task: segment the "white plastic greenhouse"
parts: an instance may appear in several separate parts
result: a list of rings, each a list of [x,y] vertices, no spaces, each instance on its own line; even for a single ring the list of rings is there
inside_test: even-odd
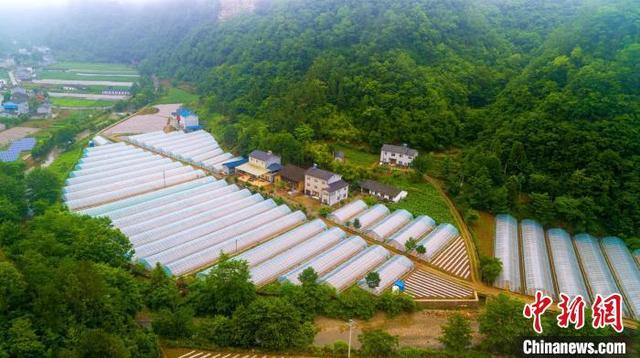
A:
[[[173,212],[181,212],[185,208],[189,208],[192,206],[198,206],[202,203],[207,202],[215,198],[223,197],[240,190],[236,185],[227,185],[222,181],[218,181],[190,190],[185,190],[191,195],[179,195],[183,193],[178,193],[165,197],[152,200],[156,206],[142,208],[147,205],[137,205],[132,208],[128,208],[128,215],[118,218],[112,218],[113,224],[123,230],[133,229],[133,226],[141,225],[152,220],[160,223],[164,220],[175,220],[176,216]],[[124,213],[126,209],[123,209],[114,214]],[[141,208],[137,211],[135,207]]]
[[[83,208],[102,204],[140,194],[164,188],[178,184],[183,183],[206,176],[201,170],[196,170],[188,173],[164,179],[153,181],[130,187],[114,187],[115,190],[80,199],[67,201],[66,204],[71,210],[75,210]]]
[[[554,269],[558,292],[566,294],[571,297],[575,297],[577,295],[581,295],[585,300],[589,301],[589,297],[579,264],[572,242],[570,235],[565,231],[561,229],[549,229],[547,235]]]
[[[639,266],[640,264],[640,249],[636,249],[633,253],[633,255],[637,261]]]
[[[139,246],[173,237],[174,240],[196,238],[214,232],[231,224],[234,224],[243,220],[252,218],[254,215],[266,212],[276,207],[276,203],[271,200],[264,201],[260,194],[256,194],[253,196],[244,198],[231,202],[227,205],[216,208],[202,214],[167,223],[160,227],[154,227],[137,235],[129,236],[130,240],[135,246]]]
[[[158,155],[152,156],[147,157],[139,158],[133,160],[113,163],[108,165],[94,168],[86,169],[78,169],[73,171],[70,175],[72,177],[97,174],[107,175],[114,171],[119,170],[123,168],[128,168],[137,167],[150,162],[163,159],[167,159]]]
[[[416,217],[416,218],[399,231],[389,238],[388,244],[403,252],[405,249],[405,243],[410,239],[418,240],[436,227],[436,222],[431,218],[425,215]]]
[[[307,217],[300,211],[296,211],[269,222],[249,231],[243,230],[253,228],[256,226],[248,226],[241,229],[244,233],[238,236],[231,235],[230,238],[218,244],[205,249],[201,250],[196,253],[172,262],[165,265],[166,271],[174,275],[180,275],[197,270],[210,264],[218,260],[222,253],[231,254],[241,251],[266,240],[270,237],[285,231],[305,221]]]
[[[520,262],[518,232],[518,224],[515,218],[510,215],[501,214],[496,216],[496,224],[494,248],[494,256],[500,260],[503,266],[500,274],[494,283],[494,286],[516,292],[521,292],[521,285]]]
[[[317,219],[300,226],[300,227],[285,233],[273,239],[268,242],[256,247],[233,258],[235,260],[242,260],[246,261],[249,267],[253,267],[282,252],[302,243],[312,237],[327,229],[326,225],[321,219]]]
[[[629,250],[621,239],[616,237],[606,237],[601,240],[601,245],[616,278],[625,297],[626,302],[631,311],[632,315],[635,319],[640,319],[640,271]]]
[[[279,275],[326,250],[341,241],[346,235],[341,229],[334,227],[317,235],[301,244],[281,253],[266,261],[254,267],[250,271],[251,279],[258,287],[277,279]]]
[[[282,234],[265,243],[255,247],[243,253],[232,258],[232,260],[239,260],[246,261],[249,268],[253,267],[282,252],[292,247],[300,244],[310,238],[325,230],[327,226],[322,220],[318,219],[304,224],[292,230]],[[211,267],[197,274],[198,277],[206,276],[211,271]],[[271,224],[268,224],[267,227],[268,229]]]
[[[107,216],[114,220],[131,216],[157,207],[171,202],[175,200],[180,200],[207,190],[212,187],[219,188],[227,184],[223,181],[217,181],[211,177],[204,177],[195,180],[167,188],[140,195],[135,196],[111,203],[87,209],[79,210],[81,213],[92,216]]]
[[[556,296],[554,288],[544,231],[541,225],[534,221],[526,219],[521,222],[522,240],[522,249],[524,265],[524,273],[526,289],[526,294],[533,296],[538,289],[546,294],[555,298]]]
[[[88,147],[83,150],[83,155],[91,152],[92,153],[108,152],[109,151],[116,150],[117,148],[126,146],[126,144],[122,142],[117,142],[119,143],[114,143],[110,144],[107,146],[102,146]]]
[[[367,208],[367,204],[361,200],[357,200],[347,204],[331,213],[328,217],[330,220],[339,224],[344,224],[357,215],[362,212]]]
[[[376,245],[372,245],[325,275],[321,277],[320,282],[328,284],[332,286],[339,292],[354,284],[358,280],[390,257],[390,252],[382,246]]]
[[[386,289],[399,279],[414,269],[414,264],[411,260],[404,256],[400,255],[396,255],[372,271],[378,273],[380,280],[378,286],[372,289],[368,285],[364,277],[357,283],[360,287],[373,293],[379,295]]]
[[[366,242],[360,236],[353,236],[348,239],[341,242],[319,255],[304,263],[280,277],[279,281],[287,281],[294,284],[300,284],[299,275],[308,268],[313,268],[317,275],[321,276],[328,272],[360,252],[368,246]]]
[[[213,216],[202,224],[197,226],[187,226],[183,229],[173,234],[160,239],[154,239],[145,243],[134,243],[136,246],[136,257],[146,257],[157,254],[161,252],[185,243],[195,239],[206,234],[211,233],[226,227],[244,219],[250,217],[256,213],[264,212],[275,206],[275,203],[264,202],[262,198],[258,193],[254,195],[237,201],[211,211],[218,211],[218,217]]]
[[[133,242],[149,242],[144,237],[162,238],[158,233],[161,232],[166,236],[172,233],[163,230],[165,226],[178,226],[178,230],[182,231],[186,228],[193,228],[200,224],[206,223],[210,221],[227,215],[260,202],[264,199],[258,194],[252,195],[248,189],[238,191],[234,191],[220,196],[215,196],[209,195],[206,199],[174,211],[166,211],[161,215],[148,218],[129,225],[119,225],[121,231],[131,238]],[[225,187],[218,190],[223,190],[229,187]]]
[[[86,180],[87,176],[79,177],[86,179],[81,182],[75,183],[68,183],[63,192],[65,193],[90,189],[94,187],[103,186],[115,182],[128,180],[134,178],[150,175],[167,173],[171,170],[183,167],[179,162],[169,162],[168,163],[138,170],[133,170],[127,173],[112,175],[107,177],[103,176],[100,177],[90,176],[92,180]]]
[[[355,227],[357,221],[359,224],[358,230],[366,230],[370,226],[389,214],[389,210],[384,204],[378,204],[372,207],[371,207],[351,220],[354,227]]]
[[[597,293],[604,297],[620,292],[613,276],[610,270],[597,239],[590,235],[586,234],[579,234],[574,237],[574,242],[585,276],[586,281],[590,288],[592,300]]]
[[[432,260],[435,257],[451,243],[455,239],[460,236],[458,230],[451,224],[446,223],[439,225],[423,239],[417,243],[425,247],[426,251],[421,257],[428,261]]]
[[[65,182],[66,185],[71,185],[106,177],[124,174],[145,169],[168,164],[173,162],[168,158],[163,158],[159,156],[151,159],[124,166],[116,166],[107,170],[97,169],[99,170],[80,170],[71,172],[69,177]]]
[[[391,214],[370,228],[366,231],[368,235],[375,239],[379,241],[383,241],[387,238],[392,234],[397,231],[412,220],[413,218],[412,214],[406,210],[400,209],[395,211]]]
[[[263,212],[260,214],[240,222],[234,219],[229,216],[225,218],[233,222],[228,225],[199,237],[174,246],[152,256],[145,257],[144,262],[152,267],[157,263],[169,266],[168,264],[193,254],[221,243],[264,224],[273,221],[290,213],[291,211],[287,206],[282,205]],[[268,200],[260,203],[264,205],[271,204],[272,200]],[[183,232],[179,235],[185,235]]]

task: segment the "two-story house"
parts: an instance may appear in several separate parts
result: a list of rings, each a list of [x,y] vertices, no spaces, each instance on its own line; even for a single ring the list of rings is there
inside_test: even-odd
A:
[[[248,162],[235,168],[236,174],[241,175],[247,175],[252,178],[265,180],[272,183],[276,174],[282,169],[281,158],[270,151],[266,152],[258,150],[255,150],[248,155]]]
[[[305,173],[305,177],[304,188],[305,194],[318,199],[324,204],[331,206],[347,198],[349,187],[348,183],[342,179],[340,175],[324,170],[318,168],[315,166],[308,169]]]
[[[405,144],[400,146],[387,144],[383,144],[380,155],[380,164],[386,164],[402,166],[409,166],[414,159],[418,156],[418,151],[414,149],[410,148]]]

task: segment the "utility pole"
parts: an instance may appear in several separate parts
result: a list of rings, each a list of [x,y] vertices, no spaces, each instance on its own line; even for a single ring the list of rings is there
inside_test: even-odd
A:
[[[349,328],[348,347],[348,358],[350,358],[351,349],[352,337],[352,329],[354,325],[355,327],[355,322],[353,319],[349,319],[348,324]]]

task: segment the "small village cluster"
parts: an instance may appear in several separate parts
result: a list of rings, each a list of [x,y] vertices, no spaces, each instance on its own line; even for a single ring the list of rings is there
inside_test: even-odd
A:
[[[255,150],[249,154],[247,158],[241,158],[223,164],[223,173],[229,175],[236,175],[239,180],[257,186],[266,186],[276,183],[282,182],[284,186],[293,193],[302,193],[319,201],[323,204],[332,206],[348,198],[349,190],[349,184],[339,174],[318,168],[316,164],[307,169],[291,164],[282,165],[281,157],[269,151]],[[417,156],[418,152],[404,144],[400,146],[386,144],[381,148],[379,165],[388,165],[408,167]],[[365,180],[359,184],[362,191],[383,200],[397,202],[406,197],[407,193],[394,187],[371,180]],[[343,156],[339,156],[340,160],[344,160]]]

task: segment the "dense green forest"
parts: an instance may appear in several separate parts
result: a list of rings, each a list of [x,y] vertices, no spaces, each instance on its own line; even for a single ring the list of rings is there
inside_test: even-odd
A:
[[[202,26],[184,39],[176,49],[144,60],[142,68],[199,85],[202,112],[214,118],[224,143],[242,152],[266,146],[282,150],[285,158],[295,162],[322,162],[322,150],[306,143],[322,141],[364,144],[374,153],[384,142],[407,143],[425,152],[452,153],[447,160],[427,164],[432,175],[441,177],[461,207],[533,217],[548,225],[563,225],[571,230],[623,236],[635,248],[640,234],[640,101],[640,9],[634,0],[559,1],[465,0],[350,1],[336,0],[267,1],[252,14]]]

